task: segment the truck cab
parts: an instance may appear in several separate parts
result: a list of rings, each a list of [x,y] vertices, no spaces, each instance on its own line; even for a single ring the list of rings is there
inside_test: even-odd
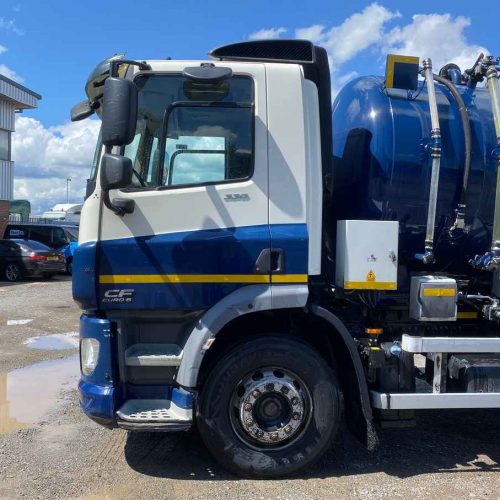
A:
[[[479,403],[455,388],[462,397],[442,398],[449,373],[441,368],[456,352],[472,352],[475,341],[491,353],[498,352],[497,324],[489,323],[486,343],[476,325],[456,328],[457,304],[464,283],[431,267],[432,248],[426,239],[426,261],[402,268],[404,253],[398,243],[403,224],[394,213],[390,219],[335,215],[335,199],[349,196],[347,191],[334,196],[335,167],[330,76],[326,50],[304,41],[276,40],[238,43],[212,50],[209,61],[132,61],[116,56],[97,65],[86,85],[88,99],[72,110],[74,121],[97,113],[103,122],[93,173],[81,215],[79,242],[73,265],[73,297],[83,310],[80,331],[81,379],[79,383],[81,408],[91,418],[106,427],[167,432],[187,430],[196,424],[207,447],[228,469],[243,476],[276,477],[298,472],[318,459],[332,443],[344,414],[349,427],[371,450],[377,445],[377,423],[386,415],[401,421],[406,410],[440,407],[453,400],[450,407],[500,407],[497,385]],[[416,396],[414,353],[429,353],[430,368],[438,385],[433,398]],[[426,321],[441,323],[446,340],[426,339],[433,330]],[[344,177],[349,176],[350,162],[342,163]],[[470,326],[470,338],[456,338]],[[353,119],[354,107],[344,113]]]

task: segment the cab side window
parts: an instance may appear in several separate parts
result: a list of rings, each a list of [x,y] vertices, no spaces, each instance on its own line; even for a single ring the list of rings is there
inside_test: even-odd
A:
[[[140,90],[136,134],[131,144],[125,146],[123,154],[132,160],[134,169],[131,189],[149,189],[211,184],[249,179],[253,175],[254,81],[248,76],[236,75],[225,81],[211,85],[200,85],[179,75],[143,75],[137,76],[135,82]]]
[[[205,184],[249,178],[252,173],[252,129],[253,115],[251,106],[230,107],[200,106],[180,107],[173,108],[168,121],[164,165],[163,185],[168,186]]]

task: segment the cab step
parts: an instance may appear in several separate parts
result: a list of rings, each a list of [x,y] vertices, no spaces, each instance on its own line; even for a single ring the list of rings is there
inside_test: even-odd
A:
[[[164,366],[175,367],[180,365],[182,358],[182,348],[176,344],[162,344],[140,343],[130,346],[125,352],[125,364],[128,366]]]
[[[172,401],[164,399],[132,399],[124,403],[116,413],[118,426],[130,430],[150,430],[173,431],[188,430],[192,424],[192,414],[193,412],[191,408],[182,408],[178,406]]]

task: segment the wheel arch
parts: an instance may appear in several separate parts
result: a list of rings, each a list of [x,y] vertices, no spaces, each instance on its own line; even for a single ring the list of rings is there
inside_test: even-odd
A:
[[[241,311],[236,307],[222,308],[224,319],[218,318],[211,323],[201,320],[191,334],[187,344],[177,379],[179,384],[188,388],[200,388],[211,367],[231,348],[257,334],[269,333],[295,336],[315,348],[327,361],[330,365],[335,367],[344,397],[347,425],[356,437],[370,450],[376,449],[378,442],[378,438],[374,425],[367,383],[360,356],[352,336],[343,322],[338,316],[317,305],[309,305],[288,303],[289,307],[271,308],[271,302],[267,302],[267,291],[263,289],[259,291],[252,287],[254,295],[258,291],[258,299],[253,302],[261,306]]]
[[[286,337],[294,337],[306,343],[317,351],[335,371],[343,393],[347,427],[370,451],[376,449],[379,440],[373,422],[373,417],[367,382],[359,353],[352,337],[347,328],[340,318],[322,307],[312,305],[305,308],[283,309],[253,313],[235,319],[226,324],[217,335],[214,342],[206,352],[199,371],[197,387],[200,388],[211,369],[224,354],[239,344],[268,332]]]

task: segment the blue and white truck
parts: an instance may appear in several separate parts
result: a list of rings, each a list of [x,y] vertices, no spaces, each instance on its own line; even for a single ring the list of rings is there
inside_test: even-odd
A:
[[[208,449],[230,471],[245,476],[278,478],[309,466],[331,446],[342,420],[369,449],[376,448],[380,426],[413,424],[416,409],[500,408],[500,177],[500,104],[498,59],[483,55],[465,72],[452,63],[435,72],[429,59],[388,55],[385,77],[360,77],[346,85],[333,104],[327,51],[301,39],[241,42],[212,50],[207,61],[127,60],[119,55],[99,63],[86,84],[87,99],[71,110],[74,121],[96,114],[103,120],[93,173],[81,215],[79,242],[73,265],[73,296],[83,311],[80,330],[81,378],[79,384],[81,408],[90,418],[107,427],[141,431],[185,431],[196,425]]]

